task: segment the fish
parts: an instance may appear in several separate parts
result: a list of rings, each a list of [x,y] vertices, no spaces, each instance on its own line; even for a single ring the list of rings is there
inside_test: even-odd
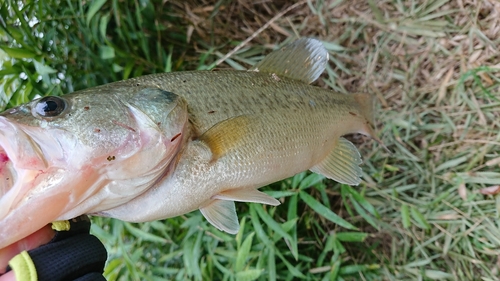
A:
[[[309,170],[344,184],[359,185],[362,176],[361,157],[356,147],[343,136],[359,132],[384,145],[374,132],[374,97],[367,93],[344,94],[311,85],[324,71],[329,60],[329,53],[318,39],[302,38],[272,52],[248,71],[191,71],[156,74],[120,81],[59,96],[46,96],[7,110],[0,114],[0,249],[33,233],[52,221],[65,220],[85,214],[109,217],[131,222],[145,222],[173,217],[199,210],[214,227],[235,235],[240,228],[234,202],[249,202],[278,206],[280,201],[258,190],[263,186]]]

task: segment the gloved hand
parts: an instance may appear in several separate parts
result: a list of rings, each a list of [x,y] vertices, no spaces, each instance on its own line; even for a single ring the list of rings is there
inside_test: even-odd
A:
[[[59,281],[73,280],[78,281],[101,281],[106,279],[102,276],[103,269],[107,258],[107,253],[101,242],[94,236],[89,234],[91,222],[87,216],[82,216],[68,221],[54,222],[51,226],[52,230],[48,227],[40,230],[20,243],[16,243],[14,247],[9,247],[0,250],[0,281]],[[18,252],[23,249],[32,249],[27,251],[25,250],[13,257],[10,261],[5,273],[1,275],[5,270],[1,261],[11,257],[14,250]],[[38,246],[46,241],[50,241],[42,246]]]

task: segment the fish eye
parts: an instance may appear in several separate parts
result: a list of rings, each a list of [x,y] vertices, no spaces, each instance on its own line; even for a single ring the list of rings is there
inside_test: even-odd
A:
[[[41,117],[54,117],[58,116],[62,113],[63,113],[67,106],[66,102],[63,98],[55,96],[49,96],[47,97],[41,98],[35,105],[33,109],[34,109],[34,113]]]

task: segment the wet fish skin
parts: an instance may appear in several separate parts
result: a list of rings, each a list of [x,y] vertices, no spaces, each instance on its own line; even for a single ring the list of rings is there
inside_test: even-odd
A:
[[[137,222],[176,216],[198,209],[202,210],[211,205],[216,197],[229,190],[247,190],[254,195],[255,188],[286,178],[313,167],[334,149],[342,135],[353,133],[373,134],[365,113],[371,114],[372,96],[365,94],[346,95],[308,85],[302,82],[270,73],[225,71],[207,73],[191,72],[173,73],[142,77],[121,82],[132,87],[137,84],[172,89],[185,98],[188,104],[196,140],[189,143],[178,163],[173,174],[162,182],[126,204],[98,214]],[[206,136],[207,132],[219,130],[220,123],[228,125],[219,136]],[[279,203],[260,194],[258,203]],[[149,204],[152,198],[163,198],[165,204]],[[357,151],[351,161],[357,165],[361,162]],[[235,229],[222,227],[218,227],[234,234]],[[146,204],[150,205],[147,211],[140,211]],[[357,178],[351,179],[347,183],[356,183]],[[361,171],[357,169],[355,174],[358,178]],[[233,212],[230,206],[225,212]],[[236,198],[244,202],[246,198]]]
[[[182,147],[188,135],[188,124],[187,103],[180,97],[167,91],[142,87],[115,87],[88,91],[82,91],[66,95],[58,99],[65,100],[66,110],[57,117],[43,118],[37,115],[34,111],[40,99],[9,110],[0,115],[0,142],[3,148],[0,154],[10,161],[0,169],[0,178],[17,179],[13,185],[6,186],[5,180],[0,199],[0,248],[9,244],[33,232],[54,220],[73,218],[66,215],[76,209],[80,214],[96,212],[122,204],[141,193],[160,177],[166,175],[172,159]],[[31,155],[25,151],[32,151]]]
[[[271,54],[250,71],[198,71],[160,74],[136,78],[88,89],[63,96],[70,108],[61,116],[50,118],[34,118],[32,107],[36,101],[0,115],[0,141],[6,153],[11,131],[19,130],[25,134],[25,148],[46,167],[45,174],[50,173],[62,179],[59,185],[15,185],[0,198],[0,248],[20,239],[55,219],[67,219],[86,213],[90,213],[118,218],[129,221],[145,221],[175,216],[198,209],[217,228],[235,234],[239,227],[233,201],[255,202],[276,205],[280,202],[256,189],[262,186],[277,181],[309,169],[341,182],[354,185],[361,181],[360,156],[356,148],[341,136],[352,133],[361,133],[377,139],[371,128],[373,97],[365,94],[346,95],[307,85],[319,77],[328,60],[328,54],[319,41],[305,38]],[[19,218],[36,222],[30,228],[19,222]],[[22,161],[16,160],[5,163],[5,171],[12,162],[21,168]],[[34,176],[34,170],[21,170],[20,175]],[[36,211],[50,207],[50,212],[40,214]],[[70,163],[60,159],[72,159]],[[57,146],[47,144],[55,141]],[[60,152],[51,155],[51,150]]]

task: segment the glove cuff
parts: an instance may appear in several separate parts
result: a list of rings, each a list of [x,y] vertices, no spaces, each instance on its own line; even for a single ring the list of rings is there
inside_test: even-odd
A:
[[[10,260],[9,263],[10,268],[15,269],[15,273],[16,280],[27,281],[37,281],[38,279],[36,268],[34,263],[27,251],[23,251]]]
[[[55,237],[49,243],[32,250],[23,252],[16,256],[9,262],[9,266],[14,269],[17,280],[28,281],[49,281],[82,280],[105,280],[102,274],[107,257],[106,250],[100,241],[94,236],[89,234],[90,228],[90,220],[85,215],[62,223],[57,226],[54,223],[53,228],[57,229]]]

